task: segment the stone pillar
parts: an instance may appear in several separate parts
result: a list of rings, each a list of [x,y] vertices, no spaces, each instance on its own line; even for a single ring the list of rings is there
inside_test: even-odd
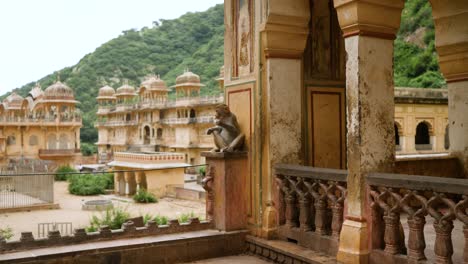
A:
[[[126,171],[127,172],[123,172],[124,176],[125,186],[125,195],[129,196],[130,195],[130,191],[131,185],[133,174],[132,172]]]
[[[458,157],[464,169],[465,176],[468,176],[468,114],[468,74],[468,33],[466,25],[468,24],[468,6],[465,0],[441,0],[439,1],[431,0],[435,25],[435,38],[437,54],[439,55],[439,65],[448,85],[448,104],[449,126],[450,152],[454,156]]]
[[[136,188],[137,193],[140,190],[141,186],[141,185],[143,182],[144,176],[144,172],[142,171],[139,171],[135,172]]]
[[[120,194],[124,191],[122,190],[120,190],[120,180],[122,176],[122,173],[120,172],[114,172],[114,189],[115,193]]]
[[[391,172],[394,166],[395,152],[394,115],[393,52],[393,40],[400,24],[400,15],[405,1],[394,1],[386,0],[375,2],[352,0],[335,0],[334,3],[337,10],[339,22],[345,38],[345,47],[347,55],[346,70],[347,116],[347,158],[348,170],[347,187],[348,191],[345,218],[342,228],[337,261],[344,263],[367,263],[370,251],[371,224],[370,209],[368,204],[366,178],[367,174],[371,172]]]
[[[206,162],[209,166],[209,170],[214,169],[213,182],[212,186],[214,198],[213,217],[216,229],[224,231],[242,230],[247,228],[247,189],[248,191],[247,175],[249,172],[248,167],[247,152],[224,153],[220,152],[202,152],[201,155],[206,158]]]
[[[279,204],[273,168],[276,163],[303,164],[302,114],[303,68],[302,58],[308,36],[310,13],[309,1],[303,0],[295,0],[283,1],[275,0],[269,2],[265,22],[261,27],[262,62],[266,65],[262,71],[262,111],[264,115],[262,125],[264,129],[260,134],[262,138],[261,168],[262,196],[262,228],[260,234],[266,238],[274,238],[278,223],[277,219],[278,215],[276,208]]]

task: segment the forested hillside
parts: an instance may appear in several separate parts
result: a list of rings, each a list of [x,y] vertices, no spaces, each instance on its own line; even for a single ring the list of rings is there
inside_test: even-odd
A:
[[[224,21],[223,5],[218,5],[204,12],[186,14],[177,19],[155,21],[151,28],[146,27],[139,30],[134,29],[123,31],[121,35],[97,48],[94,52],[87,55],[75,65],[58,71],[61,79],[74,89],[77,100],[81,102],[80,107],[84,114],[81,136],[82,142],[97,142],[97,132],[93,125],[97,108],[95,98],[100,87],[106,84],[118,88],[126,78],[133,86],[138,86],[146,74],[157,73],[170,85],[174,83],[176,76],[182,73],[185,67],[200,75],[202,80],[207,86],[202,89],[203,95],[218,91],[217,84],[214,79],[219,73],[219,68],[223,63],[223,53]],[[427,0],[408,0],[403,12],[401,27],[395,43],[395,86],[430,87],[442,87],[445,83],[439,71],[434,45],[434,28],[430,5]],[[44,89],[56,80],[56,72],[38,80]],[[18,93],[25,96],[36,82],[32,82],[18,89]]]

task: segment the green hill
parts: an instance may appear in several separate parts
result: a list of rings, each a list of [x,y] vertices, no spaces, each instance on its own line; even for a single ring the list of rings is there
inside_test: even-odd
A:
[[[223,5],[217,5],[204,12],[188,13],[177,19],[155,21],[151,28],[146,27],[139,30],[134,29],[123,31],[121,35],[97,48],[94,52],[87,55],[75,65],[58,71],[61,79],[74,89],[77,100],[81,102],[80,107],[84,114],[81,135],[82,142],[97,142],[97,132],[93,125],[96,115],[97,107],[95,98],[101,85],[108,84],[116,88],[122,84],[124,79],[128,79],[130,84],[138,86],[144,76],[151,73],[159,73],[169,86],[174,83],[176,76],[182,73],[184,68],[188,67],[194,72],[200,75],[202,80],[207,86],[202,89],[202,95],[218,92],[217,84],[214,79],[219,73],[219,68],[223,63],[224,12]],[[432,19],[430,3],[426,0],[407,0],[402,17],[401,27],[395,43],[395,85],[400,86],[425,87],[439,87],[446,85],[439,71],[434,45],[434,27]],[[56,73],[44,77],[38,81],[44,89],[56,80]],[[33,86],[35,81],[19,88],[18,93],[25,96]]]

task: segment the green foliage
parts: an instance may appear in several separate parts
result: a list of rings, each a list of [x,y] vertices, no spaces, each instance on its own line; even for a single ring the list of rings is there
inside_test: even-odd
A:
[[[79,174],[68,177],[69,184],[68,189],[71,194],[84,196],[91,195],[103,194],[108,187],[113,185],[113,179],[110,183],[111,180],[109,176],[102,175],[96,174],[98,175],[88,174]]]
[[[100,226],[109,226],[111,230],[120,229],[125,222],[130,218],[130,215],[126,208],[115,207],[107,210],[99,215],[93,215],[90,220],[90,225],[86,229],[87,232],[94,232],[98,231]]]
[[[133,200],[138,203],[154,203],[158,202],[157,198],[151,193],[146,190],[147,189],[140,188],[137,192],[133,197]]]
[[[187,223],[189,222],[191,218],[195,218],[196,217],[194,213],[192,212],[188,213],[184,213],[180,215],[178,219],[179,223]]]
[[[432,15],[432,10],[429,1],[425,0],[406,0],[405,7],[402,13],[402,18],[399,32],[395,41],[394,54],[394,80],[396,86],[419,87],[425,87],[437,88],[445,86],[445,81],[440,72],[435,47],[435,38],[434,25]],[[415,32],[419,29],[424,29],[423,44],[423,48],[406,40],[408,36],[415,37]]]
[[[168,217],[159,215],[158,215],[156,216],[155,216],[153,220],[158,224],[156,225],[167,225],[169,221]]]
[[[211,8],[204,12],[188,13],[177,19],[169,20],[162,19],[154,22],[151,28],[145,27],[140,30],[132,29],[123,31],[121,35],[105,43],[93,52],[83,57],[76,65],[59,70],[61,80],[67,83],[74,91],[77,100],[81,102],[78,106],[83,113],[83,126],[81,130],[81,142],[96,143],[98,136],[93,124],[96,120],[97,103],[96,98],[99,88],[107,84],[117,88],[123,84],[124,79],[128,79],[131,85],[138,86],[146,75],[156,73],[170,85],[174,85],[176,76],[182,74],[184,69],[187,68],[200,75],[202,82],[207,85],[202,90],[202,95],[219,92],[218,84],[214,79],[219,75],[219,69],[223,64],[224,8],[222,4]],[[44,88],[52,84],[56,79],[55,74],[50,74],[37,81]],[[25,97],[36,82],[32,82],[21,87],[18,93]]]
[[[97,153],[97,146],[91,143],[83,142],[80,147],[81,147],[81,152],[83,156],[91,156]]]
[[[70,177],[73,175],[69,173],[77,173],[78,171],[71,167],[67,165],[65,166],[60,166],[56,171],[55,177],[55,181],[65,181]]]
[[[206,174],[206,166],[202,166],[198,169],[198,173],[203,176],[207,175]]]
[[[6,228],[0,228],[0,237],[2,237],[6,240],[8,240],[13,237],[13,232],[12,228],[8,227]]]

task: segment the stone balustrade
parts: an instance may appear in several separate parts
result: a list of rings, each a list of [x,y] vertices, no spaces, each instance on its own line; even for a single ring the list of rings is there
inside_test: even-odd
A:
[[[44,125],[50,124],[55,125],[58,123],[63,124],[61,125],[68,124],[72,124],[81,123],[82,119],[81,116],[75,116],[45,117],[35,117],[37,118],[29,117],[21,117],[18,116],[14,117],[0,117],[0,122],[1,122],[6,125],[19,125],[17,124],[25,125],[29,123],[32,124],[46,124]]]
[[[130,221],[123,224],[121,229],[112,230],[107,226],[102,226],[98,232],[87,233],[84,228],[76,229],[72,236],[62,236],[58,230],[50,231],[47,238],[43,239],[35,239],[32,232],[23,232],[19,241],[8,242],[0,236],[0,254],[17,251],[22,251],[37,248],[41,248],[55,246],[59,246],[81,244],[99,241],[114,240],[118,239],[131,238],[169,234],[195,231],[211,229],[213,224],[209,221],[201,221],[197,218],[192,218],[189,223],[179,223],[177,219],[169,221],[168,225],[159,225],[159,227],[155,221],[149,221],[144,227],[136,227],[134,222]]]
[[[202,116],[204,117],[188,118],[170,118],[162,119],[159,121],[163,124],[183,124],[202,123],[213,123],[214,121],[214,117],[212,116]]]
[[[433,252],[428,252],[435,257],[435,263],[456,263],[452,259],[455,247],[464,252],[464,262],[468,264],[468,181],[464,179],[451,179],[434,177],[394,174],[373,173],[367,177],[367,181],[370,186],[370,196],[373,226],[372,233],[372,245],[373,251],[370,257],[375,261],[379,259],[394,263],[418,263],[426,260],[426,242],[425,233],[435,233],[435,240],[431,239],[434,244]],[[461,241],[452,242],[452,231],[456,220],[462,221],[465,244],[463,250]],[[408,237],[406,243],[401,218],[407,218]],[[432,227],[426,226],[426,222],[433,222]]]
[[[160,163],[167,162],[175,163],[173,162],[184,162],[185,159],[184,154],[178,153],[163,152],[153,153],[142,153],[122,152],[114,152],[114,159],[117,161],[121,161],[136,162],[134,161],[152,163],[156,162]]]
[[[95,122],[95,126],[134,126],[138,125],[138,122],[136,120],[122,121],[116,121],[109,120],[105,121],[99,121]]]
[[[280,238],[296,241],[300,245],[316,250],[322,251],[334,255],[338,249],[338,241],[343,221],[343,211],[347,188],[346,180],[347,172],[343,170],[317,168],[294,165],[288,165],[280,164],[275,166],[276,180],[279,193],[278,205],[279,221],[279,229],[278,231]]]

